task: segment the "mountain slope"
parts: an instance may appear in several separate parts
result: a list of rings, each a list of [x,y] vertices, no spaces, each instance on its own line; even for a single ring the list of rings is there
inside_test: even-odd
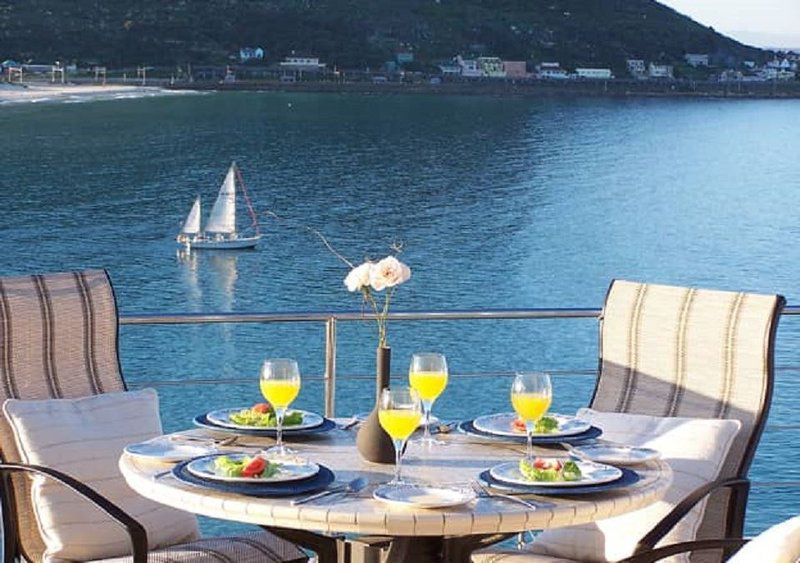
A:
[[[764,52],[729,39],[652,0],[387,0],[137,0],[73,0],[0,0],[0,59],[9,57],[48,62],[56,59],[103,63],[113,66],[148,64],[222,63],[242,45],[264,46],[271,61],[294,52],[314,55],[331,64],[349,68],[375,66],[393,58],[396,50],[413,49],[417,60],[429,63],[458,54],[491,54],[518,60],[558,60],[567,65],[601,65],[623,68],[626,56],[671,62],[680,60],[685,52],[712,53],[720,63],[747,59],[762,60]]]

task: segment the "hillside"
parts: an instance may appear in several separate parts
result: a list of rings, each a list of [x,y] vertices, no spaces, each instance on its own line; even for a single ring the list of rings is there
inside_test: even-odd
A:
[[[491,54],[518,60],[557,60],[566,65],[610,65],[621,71],[627,56],[668,62],[680,60],[685,52],[712,53],[720,63],[745,59],[762,60],[765,52],[741,44],[687,18],[653,0],[169,0],[72,0],[0,0],[0,57],[45,62],[56,60],[103,63],[115,67],[145,63],[159,65],[223,63],[241,46],[261,45],[266,50],[268,62],[278,60],[293,51],[319,56],[323,61],[347,68],[374,67],[392,58],[396,51],[410,48],[421,66],[460,53],[467,55]]]

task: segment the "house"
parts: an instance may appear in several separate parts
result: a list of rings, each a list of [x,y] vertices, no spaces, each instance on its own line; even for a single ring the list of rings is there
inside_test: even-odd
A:
[[[673,79],[673,65],[656,64],[651,62],[648,67],[648,76],[652,78]]]
[[[306,72],[319,72],[325,69],[326,65],[325,63],[320,63],[318,57],[309,57],[287,56],[280,64],[281,69],[285,71]]]
[[[646,68],[645,61],[641,59],[626,59],[626,66],[629,73],[633,76],[638,78],[644,76],[646,73]]]
[[[476,62],[482,76],[494,78],[505,78],[506,74],[504,70],[502,60],[498,57],[479,57]]]
[[[463,59],[459,54],[455,59],[456,64],[460,67],[460,72],[461,76],[473,78],[482,76],[482,72],[478,65],[477,60],[471,59]]]
[[[502,64],[506,77],[511,78],[526,78],[528,75],[527,69],[527,65],[525,61],[503,61]]]
[[[719,77],[719,81],[724,82],[728,82],[741,81],[745,78],[742,72],[734,69],[727,69],[720,73]]]
[[[567,71],[561,68],[559,62],[542,62],[537,67],[537,77],[541,79],[566,79],[569,77]]]
[[[743,60],[743,66],[748,69],[753,70],[756,66],[756,62],[754,61],[745,60],[744,62]]]
[[[413,52],[409,52],[400,52],[396,53],[396,62],[401,65],[406,64],[412,63],[414,60],[414,56]]]
[[[611,69],[607,68],[575,68],[575,74],[578,78],[587,79],[609,79],[614,78]]]
[[[701,66],[708,67],[709,65],[709,54],[702,54],[688,53],[684,55],[685,62],[691,66],[696,68]]]
[[[448,76],[461,75],[461,67],[454,62],[448,62],[437,65],[443,75]]]
[[[264,50],[260,47],[242,47],[239,51],[239,60],[242,62],[246,62],[252,60],[263,60],[264,56]]]

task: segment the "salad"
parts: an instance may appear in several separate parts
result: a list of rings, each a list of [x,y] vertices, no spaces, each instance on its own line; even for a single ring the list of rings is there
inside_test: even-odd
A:
[[[548,416],[543,416],[536,423],[534,431],[536,433],[543,434],[552,433],[558,430],[559,426],[556,418]],[[512,430],[522,432],[526,432],[526,427],[525,423],[522,419],[516,418],[511,424]]]
[[[271,405],[267,403],[259,403],[250,408],[229,414],[230,421],[236,424],[244,426],[263,427],[277,427],[277,417]],[[290,426],[302,424],[303,420],[302,412],[294,411],[285,413],[283,424],[284,428]]]
[[[537,457],[532,462],[527,459],[520,460],[519,468],[520,472],[527,480],[534,481],[577,481],[581,479],[582,475],[580,468],[574,461],[570,460],[563,461],[556,458],[541,458]]]
[[[214,464],[214,470],[217,475],[233,477],[269,478],[280,472],[280,464],[272,463],[259,456],[251,457],[246,456],[237,460],[226,456],[220,456],[215,459]]]

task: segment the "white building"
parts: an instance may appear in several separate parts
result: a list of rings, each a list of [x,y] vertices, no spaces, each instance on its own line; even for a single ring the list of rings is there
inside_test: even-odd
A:
[[[559,62],[542,62],[537,67],[537,77],[541,79],[565,79],[569,78],[567,71],[561,68]]]
[[[613,78],[613,75],[611,69],[605,68],[576,68],[575,73],[578,78],[591,79],[609,79]]]
[[[264,56],[264,50],[260,47],[242,47],[239,51],[239,58],[241,62],[246,62],[250,60],[263,60]]]
[[[455,60],[457,65],[461,68],[461,76],[473,78],[483,76],[482,71],[478,64],[478,61],[473,59],[463,59],[459,54]]]
[[[645,61],[640,59],[627,59],[626,62],[627,69],[630,74],[634,76],[640,76],[646,74],[646,68]]]
[[[702,66],[707,67],[709,66],[709,54],[704,54],[688,53],[683,56],[689,66],[698,67]]]
[[[673,79],[673,65],[667,65],[657,64],[650,62],[648,69],[648,76],[651,78],[660,78]]]
[[[481,72],[481,75],[485,77],[500,78],[506,78],[506,72],[503,66],[502,60],[498,57],[479,57],[476,62]]]
[[[282,70],[306,72],[318,72],[324,70],[327,64],[320,63],[318,57],[306,57],[288,56],[279,64]]]

